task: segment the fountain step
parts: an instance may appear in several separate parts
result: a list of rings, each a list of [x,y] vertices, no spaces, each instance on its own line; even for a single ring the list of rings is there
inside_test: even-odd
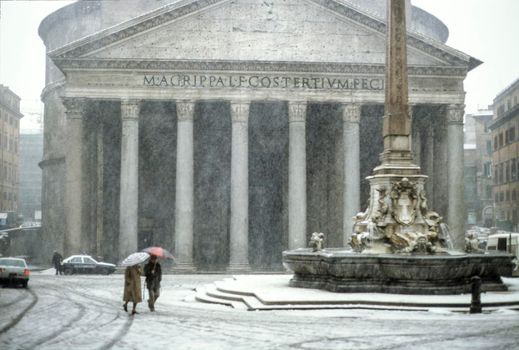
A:
[[[245,305],[247,309],[252,310],[260,309],[264,306],[258,299],[253,296],[247,296],[238,294],[223,292],[215,286],[213,289],[208,289],[206,294],[210,297],[221,300],[227,300],[237,302]]]
[[[230,306],[237,309],[254,310],[286,310],[335,309],[363,309],[424,311],[434,309],[446,309],[452,311],[466,311],[470,308],[471,294],[449,295],[408,295],[381,293],[335,293],[327,291],[288,287],[291,276],[283,275],[268,275],[264,276],[252,275],[245,275],[216,282],[201,289],[197,289],[196,300]],[[489,311],[500,309],[519,309],[519,279],[504,279],[510,290],[506,292],[488,292],[481,295],[483,309]]]
[[[213,285],[205,285],[207,286],[197,288],[196,293],[194,297],[196,301],[205,303],[214,304],[218,304],[222,305],[229,306],[235,309],[247,310],[248,306],[238,299],[232,300],[228,298],[223,298],[217,295],[216,297],[211,296],[212,292],[217,288]]]
[[[203,303],[218,304],[233,307],[231,308],[252,311],[294,310],[308,310],[331,309],[363,309],[386,310],[402,310],[402,307],[386,305],[370,305],[353,302],[354,303],[338,304],[306,303],[296,302],[292,304],[290,301],[278,301],[276,304],[272,303],[266,304],[254,297],[250,297],[244,296],[239,293],[235,295],[228,293],[217,292],[216,287],[200,289],[195,296],[195,300]],[[422,311],[427,311],[427,308],[419,307],[406,307],[405,310]]]

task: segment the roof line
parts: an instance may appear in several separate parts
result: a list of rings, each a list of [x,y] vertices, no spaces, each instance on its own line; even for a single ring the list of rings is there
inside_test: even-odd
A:
[[[196,11],[225,3],[230,0],[184,0],[169,4],[127,21],[105,29],[72,42],[47,53],[52,59],[75,58],[94,52],[102,48],[132,36],[137,33],[146,31],[172,21],[189,15]],[[414,48],[440,60],[455,65],[465,65],[471,70],[481,64],[481,61],[462,52],[452,48],[438,41],[433,40],[415,32],[408,32],[408,44]],[[385,22],[367,13],[341,1],[333,0],[305,0],[317,5],[367,27],[381,34],[385,34],[387,26]]]

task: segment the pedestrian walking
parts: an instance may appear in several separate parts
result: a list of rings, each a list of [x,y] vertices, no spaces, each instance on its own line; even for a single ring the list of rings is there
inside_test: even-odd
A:
[[[149,298],[148,301],[148,305],[151,312],[155,311],[155,303],[160,295],[160,286],[162,275],[161,266],[158,260],[156,255],[151,255],[150,259],[144,268],[144,272],[146,279],[146,284],[148,291]]]
[[[141,286],[141,282],[140,278],[142,274],[142,269],[138,264],[133,266],[128,266],[125,271],[124,287],[123,300],[124,302],[123,307],[124,311],[128,311],[127,307],[129,302],[133,302],[132,315],[137,314],[136,307],[139,302],[142,302]]]
[[[52,258],[52,263],[55,269],[55,275],[59,275],[57,274],[63,275],[62,263],[63,259],[62,255],[56,251],[54,251]]]

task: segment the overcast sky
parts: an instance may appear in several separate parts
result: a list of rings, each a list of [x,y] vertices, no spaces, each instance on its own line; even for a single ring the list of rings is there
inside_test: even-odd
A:
[[[413,4],[431,13],[443,21],[449,27],[450,35],[447,44],[484,62],[485,63],[470,72],[465,82],[467,114],[474,112],[479,108],[486,108],[497,94],[519,77],[519,0],[412,0]],[[42,19],[50,13],[73,1],[8,1],[0,0],[1,7],[0,30],[0,83],[9,87],[22,98],[22,111],[26,116],[21,124],[22,130],[35,129],[35,116],[41,112],[40,94],[44,86],[45,64],[44,47],[37,33],[37,29]]]

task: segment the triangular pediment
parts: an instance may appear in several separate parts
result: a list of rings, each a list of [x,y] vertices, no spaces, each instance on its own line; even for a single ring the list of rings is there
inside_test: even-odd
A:
[[[147,14],[85,38],[55,51],[50,54],[57,64],[73,61],[110,61],[131,60],[164,62],[169,60],[182,61],[249,61],[272,62],[329,62],[353,64],[383,65],[385,61],[385,23],[339,1],[309,0],[200,0],[196,1],[179,1]],[[408,41],[408,65],[415,66],[471,67],[471,57],[442,44],[410,33]]]

